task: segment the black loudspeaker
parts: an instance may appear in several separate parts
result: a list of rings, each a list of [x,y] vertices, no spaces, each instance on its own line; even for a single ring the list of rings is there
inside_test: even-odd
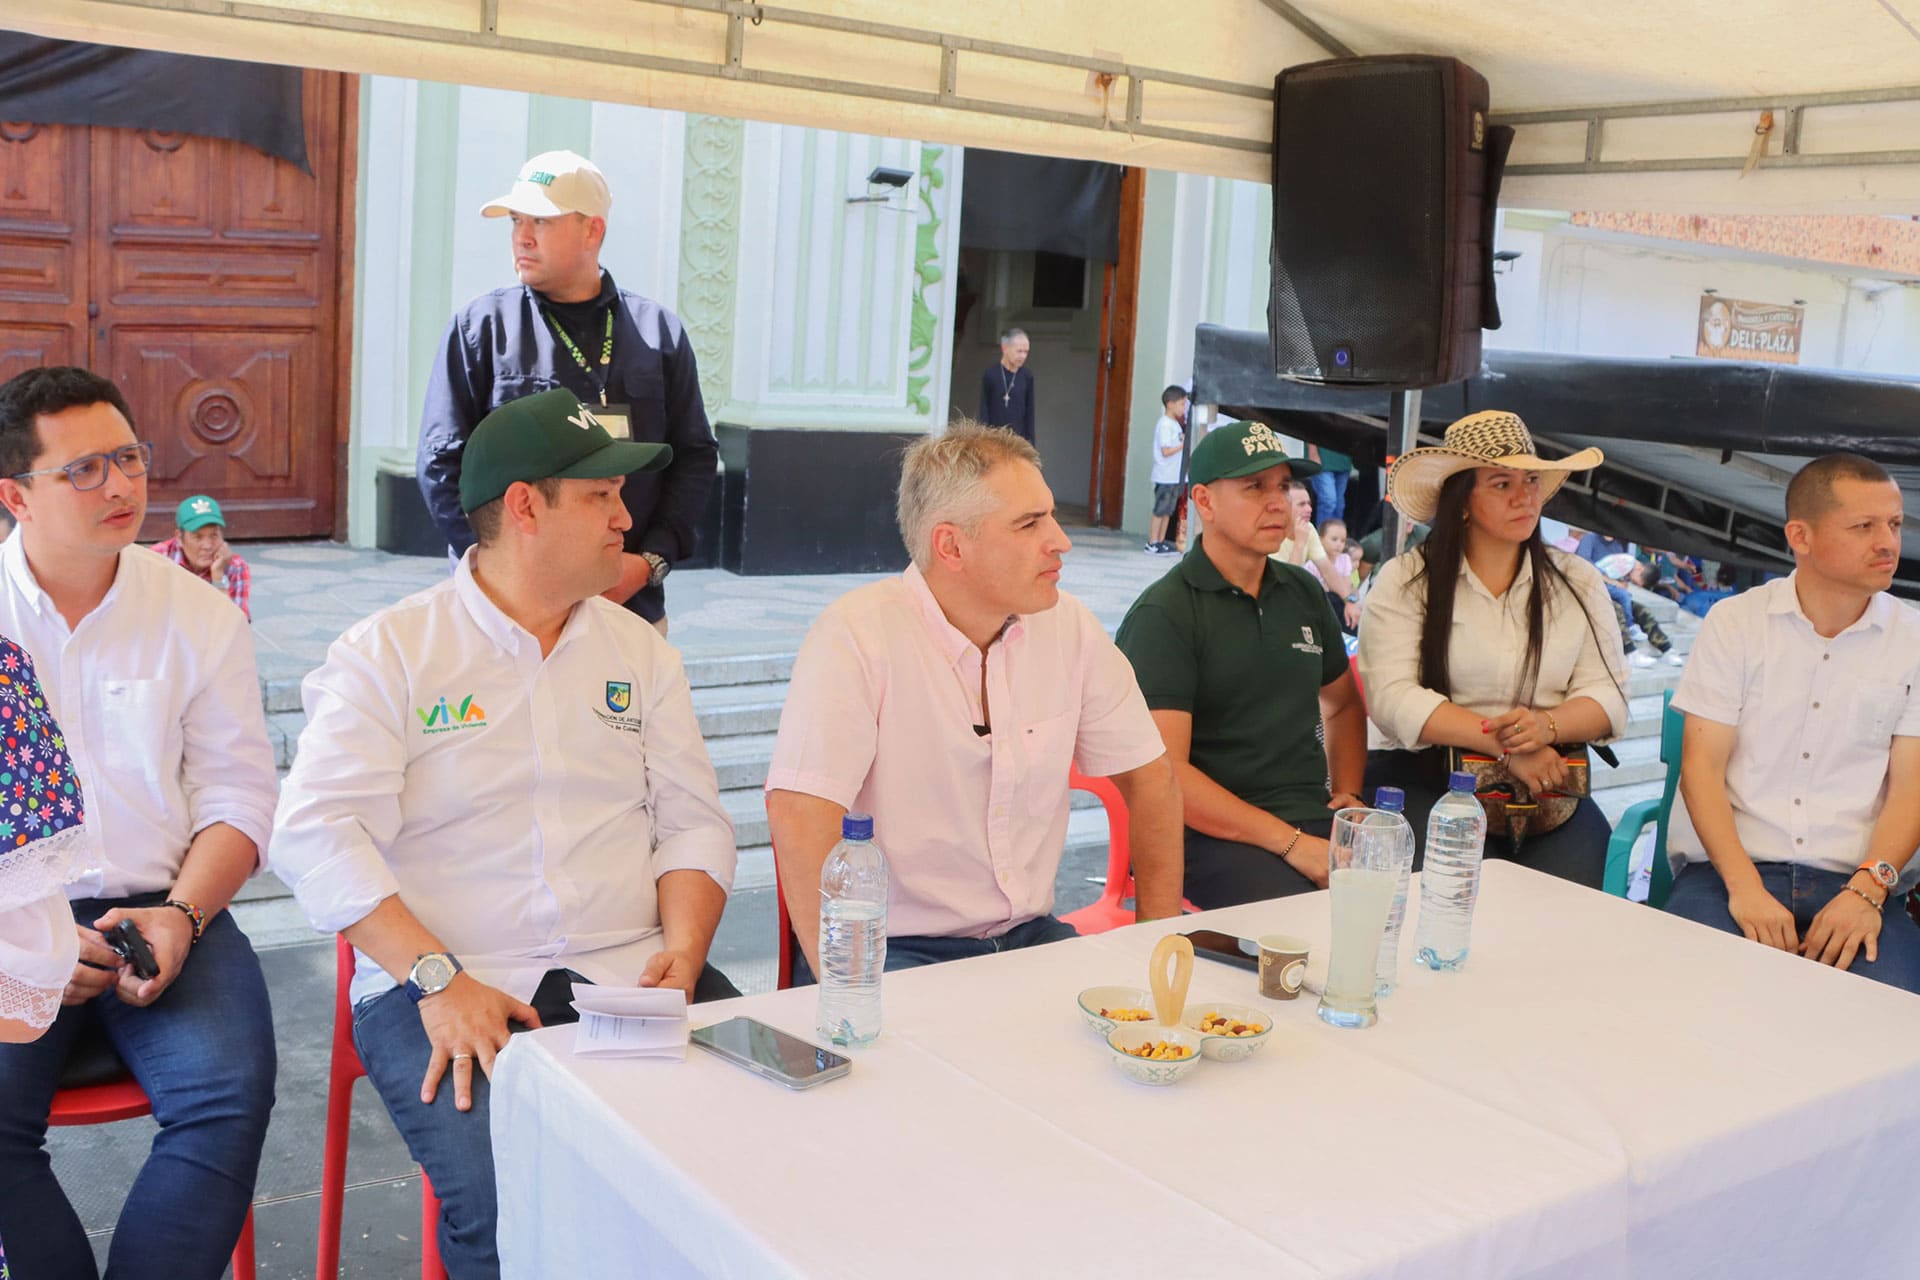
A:
[[[1487,124],[1488,81],[1458,60],[1419,54],[1334,59],[1291,68],[1276,77],[1273,180],[1274,204],[1269,331],[1276,374],[1303,381],[1411,388],[1455,382],[1478,370],[1482,329],[1499,327],[1491,264],[1496,197],[1513,130]]]

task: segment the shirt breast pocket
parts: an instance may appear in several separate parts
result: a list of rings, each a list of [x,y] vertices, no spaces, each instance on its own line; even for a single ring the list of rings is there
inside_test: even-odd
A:
[[[169,741],[176,727],[167,723],[165,682],[156,679],[108,681],[102,690],[100,723],[105,737],[99,749],[103,762],[117,773],[136,775],[150,781],[158,781],[161,760],[169,755]]]
[[[658,371],[629,371],[620,378],[624,393],[621,397],[629,406],[632,416],[632,439],[645,442],[668,442],[668,418],[664,375]]]
[[[1909,693],[1905,685],[1879,683],[1860,686],[1853,691],[1847,724],[1850,739],[1877,750],[1890,748],[1893,731],[1904,711]]]
[[[1078,712],[1068,712],[1027,725],[1022,734],[1022,744],[1027,760],[1026,790],[1029,813],[1033,818],[1051,820],[1063,798],[1065,781],[1071,769],[1077,737]]]

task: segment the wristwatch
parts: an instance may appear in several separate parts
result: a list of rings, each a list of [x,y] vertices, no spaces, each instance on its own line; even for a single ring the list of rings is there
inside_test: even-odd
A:
[[[647,551],[639,553],[641,557],[648,562],[650,569],[650,577],[648,585],[655,586],[660,585],[672,570],[672,565],[665,558],[654,552]]]
[[[1880,860],[1875,863],[1858,868],[1859,871],[1865,871],[1884,889],[1891,893],[1898,880],[1899,872],[1892,864],[1884,860]]]
[[[416,1004],[426,997],[442,992],[464,968],[451,953],[425,953],[417,958],[405,984],[408,996]]]

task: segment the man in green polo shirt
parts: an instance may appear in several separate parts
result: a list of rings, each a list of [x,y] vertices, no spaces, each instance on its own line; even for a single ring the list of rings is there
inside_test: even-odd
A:
[[[1132,663],[1141,690],[1178,770],[1184,801],[1187,898],[1206,909],[1325,888],[1333,809],[1358,804],[1366,753],[1365,710],[1351,674],[1340,628],[1320,585],[1305,570],[1269,559],[1294,524],[1287,489],[1292,478],[1317,471],[1315,464],[1288,458],[1269,427],[1253,422],[1215,430],[1193,450],[1191,499],[1204,521],[1204,533],[1176,567],[1142,593],[1120,627],[1115,641]]]

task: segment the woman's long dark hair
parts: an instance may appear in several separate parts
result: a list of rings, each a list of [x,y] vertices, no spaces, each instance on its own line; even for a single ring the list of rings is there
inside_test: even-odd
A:
[[[1456,591],[1466,546],[1468,503],[1476,481],[1477,469],[1469,468],[1453,474],[1442,484],[1429,536],[1422,545],[1413,581],[1426,578],[1425,605],[1420,638],[1420,684],[1450,698],[1449,650]],[[1562,588],[1574,606],[1586,612],[1571,581],[1552,560],[1537,521],[1534,530],[1520,549],[1533,568],[1527,602],[1527,644],[1514,697],[1515,706],[1532,706],[1544,644],[1549,597]]]

